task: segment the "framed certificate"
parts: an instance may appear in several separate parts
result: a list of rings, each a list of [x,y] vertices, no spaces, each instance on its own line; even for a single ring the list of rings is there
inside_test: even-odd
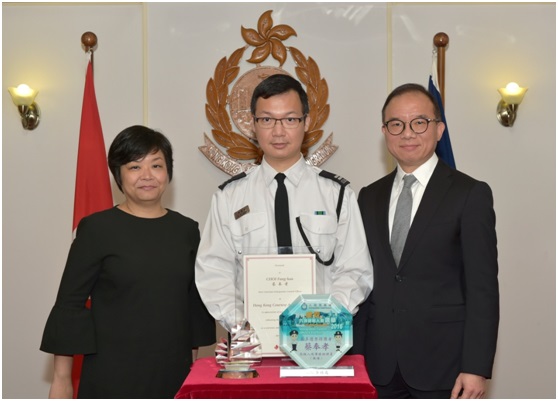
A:
[[[303,294],[314,294],[316,290],[315,256],[311,254],[297,255],[283,255],[244,255],[244,315],[254,329],[261,343],[262,351],[262,356],[285,356],[279,345],[279,315],[298,297]]]

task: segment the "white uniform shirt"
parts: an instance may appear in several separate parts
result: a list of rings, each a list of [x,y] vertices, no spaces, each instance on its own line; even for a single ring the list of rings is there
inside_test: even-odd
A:
[[[277,254],[277,242],[274,217],[274,201],[277,183],[274,178],[277,173],[264,159],[261,165],[249,171],[245,177],[232,181],[213,195],[210,210],[201,239],[196,262],[196,283],[201,297],[209,311],[222,326],[229,330],[243,315],[243,278],[242,259],[245,254]],[[334,261],[329,267],[316,263],[317,292],[331,294],[353,314],[357,312],[359,304],[367,298],[373,288],[373,267],[355,194],[351,188],[346,186],[338,222],[336,211],[341,185],[333,180],[319,176],[321,169],[308,165],[302,157],[299,161],[284,173],[289,202],[290,228],[294,253],[309,253],[295,221],[296,217],[300,217],[301,223],[311,245],[320,250],[319,257],[326,262],[334,253]],[[245,212],[235,214],[246,206]]]

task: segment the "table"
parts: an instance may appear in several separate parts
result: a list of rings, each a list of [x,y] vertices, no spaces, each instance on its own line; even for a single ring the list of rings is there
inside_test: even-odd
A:
[[[292,360],[278,357],[274,358],[264,358],[261,365],[255,367],[260,377],[249,379],[226,379],[216,378],[216,374],[220,368],[213,357],[199,358],[193,365],[190,373],[174,398],[179,399],[244,399],[267,398],[282,399],[291,398],[334,399],[347,398],[351,399],[364,398],[377,398],[376,390],[369,379],[362,355],[344,355],[335,366],[353,366],[355,375],[351,377],[279,377],[280,366],[297,366]]]

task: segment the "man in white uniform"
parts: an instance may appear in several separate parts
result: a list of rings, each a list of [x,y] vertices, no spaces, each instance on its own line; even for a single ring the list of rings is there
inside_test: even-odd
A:
[[[286,253],[316,253],[317,292],[331,294],[354,315],[359,304],[369,296],[373,286],[373,269],[356,197],[346,180],[306,163],[300,151],[304,136],[310,125],[308,97],[300,83],[288,75],[279,74],[268,77],[255,88],[251,101],[252,127],[264,155],[260,165],[225,182],[214,195],[197,255],[196,266],[196,284],[207,309],[228,332],[243,315],[243,276],[242,259],[244,255],[255,253]],[[275,219],[275,200],[278,182],[275,176],[283,172],[288,201],[291,245],[278,247]]]

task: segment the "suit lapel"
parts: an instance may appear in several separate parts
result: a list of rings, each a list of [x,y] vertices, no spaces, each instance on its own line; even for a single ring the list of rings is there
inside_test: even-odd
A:
[[[389,174],[383,182],[383,186],[381,187],[379,193],[380,193],[379,200],[380,198],[379,206],[376,211],[377,214],[376,219],[378,223],[379,237],[381,240],[383,251],[388,255],[385,260],[391,260],[395,270],[395,261],[393,258],[390,242],[389,219],[389,206],[392,189],[397,170],[395,170],[390,174]]]
[[[401,269],[412,254],[413,251],[440,205],[444,200],[446,194],[452,183],[452,172],[450,168],[442,162],[438,161],[437,165],[428,183],[410,228],[400,262],[399,269]]]

